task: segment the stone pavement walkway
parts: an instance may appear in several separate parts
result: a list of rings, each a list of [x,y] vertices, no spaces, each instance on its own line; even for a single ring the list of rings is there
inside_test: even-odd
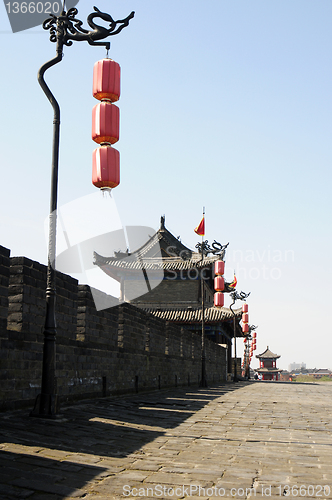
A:
[[[151,393],[87,401],[62,408],[62,418],[56,421],[30,418],[26,410],[0,414],[0,499],[58,500],[71,499],[98,500],[144,498],[178,499],[183,498],[208,499],[225,497],[275,499],[286,496],[290,498],[319,499],[332,498],[332,383],[302,384],[295,383],[241,382],[205,389],[182,388]]]

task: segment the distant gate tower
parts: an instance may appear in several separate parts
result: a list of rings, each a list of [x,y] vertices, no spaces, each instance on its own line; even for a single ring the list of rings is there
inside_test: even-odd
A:
[[[279,375],[282,370],[276,367],[276,359],[280,358],[280,355],[275,354],[269,350],[268,345],[267,348],[263,353],[256,355],[256,358],[258,358],[260,363],[259,368],[255,369],[258,374],[262,376],[262,380],[280,380],[280,375]]]

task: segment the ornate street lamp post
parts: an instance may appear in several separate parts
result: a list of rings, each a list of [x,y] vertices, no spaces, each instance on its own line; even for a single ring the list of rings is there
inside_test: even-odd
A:
[[[251,333],[255,331],[258,327],[258,326],[253,325],[249,325],[249,329],[248,333],[246,337],[245,351],[244,356],[244,360],[245,378],[249,380],[250,380],[250,359],[249,351],[250,347],[249,346],[251,340],[252,342],[252,338]]]
[[[207,387],[206,368],[205,338],[205,300],[204,295],[205,291],[204,286],[203,267],[201,273],[201,308],[202,318],[201,341],[201,377],[199,385],[201,387]],[[215,240],[212,244],[212,248],[209,244],[207,239],[204,242],[202,237],[202,243],[199,243],[195,246],[201,254],[201,261],[203,264],[204,257],[211,253],[219,256],[221,260],[224,260],[226,249],[229,243],[222,245]]]
[[[235,313],[231,307],[235,304],[236,300],[245,300],[249,297],[250,293],[250,291],[247,295],[246,293],[241,291],[239,294],[235,289],[235,291],[230,293],[231,298],[232,297],[233,301],[231,305],[230,306],[233,316],[233,324],[234,346],[234,379],[233,377],[234,382],[238,382],[237,373],[237,361],[236,342],[236,317]]]
[[[49,240],[46,297],[46,317],[45,321],[41,392],[36,399],[35,406],[30,415],[34,416],[54,418],[59,410],[57,395],[55,371],[55,349],[57,328],[56,323],[56,271],[55,267],[56,245],[56,230],[58,178],[59,140],[60,134],[60,106],[44,80],[44,75],[47,70],[61,61],[63,56],[63,47],[72,45],[74,41],[87,41],[90,45],[103,46],[109,51],[111,42],[101,41],[110,36],[118,34],[124,27],[128,26],[129,22],[134,16],[134,11],[126,19],[115,21],[109,14],[101,12],[94,6],[94,11],[86,19],[91,30],[82,29],[82,22],[74,17],[79,13],[75,7],[65,11],[65,0],[63,0],[62,12],[58,17],[53,15],[44,21],[43,28],[50,31],[50,40],[56,43],[56,57],[42,65],[38,73],[38,81],[54,110],[53,132],[51,191],[49,225]],[[94,21],[95,17],[109,23],[109,28],[97,25]]]

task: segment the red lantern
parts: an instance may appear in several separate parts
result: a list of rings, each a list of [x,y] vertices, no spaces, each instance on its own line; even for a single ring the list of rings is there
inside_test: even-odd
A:
[[[248,333],[249,331],[249,327],[248,323],[244,323],[242,326],[242,332],[244,333]]]
[[[224,305],[224,294],[221,292],[218,292],[214,293],[214,305],[217,307],[223,307]]]
[[[242,315],[242,319],[243,323],[248,323],[248,319],[249,319],[248,313],[243,313]]]
[[[218,275],[223,275],[224,273],[225,263],[226,262],[219,260],[215,262],[215,274]]]
[[[249,304],[246,303],[242,304],[242,311],[243,313],[247,313],[248,311],[248,305]]]
[[[102,102],[93,107],[92,113],[92,138],[95,142],[99,144],[106,143],[112,144],[116,143],[119,139],[119,108],[116,106],[108,102]]]
[[[252,335],[253,339],[256,339],[257,335],[257,332],[254,331]]]
[[[221,276],[216,276],[214,279],[214,287],[215,291],[220,292],[224,290],[224,278]]]
[[[256,344],[254,344],[253,349],[254,350],[256,350]]]
[[[120,96],[120,65],[111,59],[103,59],[95,63],[93,71],[93,95],[96,99],[101,100],[108,100],[112,102],[118,101]]]
[[[119,152],[117,150],[109,146],[101,146],[93,151],[93,161],[92,178],[92,182],[96,187],[101,188],[113,188],[120,184]]]
[[[245,343],[247,340],[245,337],[243,341]]]

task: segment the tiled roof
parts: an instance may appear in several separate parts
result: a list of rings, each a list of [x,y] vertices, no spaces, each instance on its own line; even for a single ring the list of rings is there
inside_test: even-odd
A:
[[[200,323],[202,320],[202,311],[201,307],[189,307],[181,309],[179,308],[166,308],[144,307],[143,310],[154,315],[155,316],[164,320],[181,323]],[[233,315],[230,309],[226,308],[209,307],[205,309],[204,319],[207,323],[217,323],[223,321],[232,319]],[[237,319],[240,319],[242,313],[242,309],[238,309],[234,311]]]
[[[262,373],[278,373],[283,371],[283,370],[275,368],[258,368],[253,370],[257,371],[255,372]]]
[[[200,269],[211,264],[220,259],[220,255],[208,255],[201,259],[201,253],[191,250],[187,247],[169,231],[165,227],[165,218],[162,216],[160,229],[155,233],[142,245],[133,252],[127,254],[124,252],[115,252],[115,256],[111,257],[104,257],[94,251],[94,264],[99,266],[106,273],[115,273],[119,270],[162,270],[177,271],[195,269]]]
[[[271,358],[276,359],[280,358],[280,355],[275,354],[271,351],[270,351],[268,346],[267,345],[267,349],[261,354],[256,355],[256,358]]]
[[[114,270],[143,270],[141,269],[150,270],[180,270],[199,269],[212,264],[218,259],[218,256],[205,257],[202,262],[200,254],[194,253],[192,254],[192,258],[186,260],[176,257],[165,258],[160,257],[148,258],[150,257],[142,258],[136,254],[133,254],[125,258],[121,259],[114,257],[106,258],[94,252],[94,264],[97,265],[107,272],[107,268]]]
[[[164,224],[162,224],[159,230],[146,242],[140,247],[133,252],[143,257],[143,256],[150,253],[151,257],[151,252],[155,247],[159,252],[161,248],[167,253],[167,248],[171,248],[172,254],[179,254],[182,252],[190,257],[194,253],[198,253],[192,251],[181,242],[180,239],[175,237],[171,232],[166,229]]]

